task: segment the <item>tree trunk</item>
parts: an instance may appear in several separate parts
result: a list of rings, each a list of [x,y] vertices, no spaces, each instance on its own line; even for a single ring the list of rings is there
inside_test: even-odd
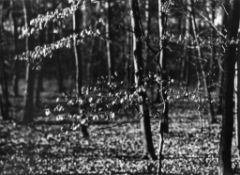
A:
[[[217,112],[218,114],[222,114],[222,107],[223,91],[223,84],[224,76],[224,72],[222,68],[223,66],[224,58],[218,58],[218,70],[219,68],[218,75],[218,98],[219,100],[217,108]],[[224,11],[229,11],[229,3],[225,3],[224,7],[221,12],[223,17],[222,18],[222,29],[221,29],[223,34],[226,36],[227,34],[228,18],[227,20],[228,15],[229,14]]]
[[[5,70],[4,59],[4,54],[1,46],[0,51],[0,97],[1,95],[0,103],[1,111],[3,118],[3,120],[5,120],[9,119],[9,108],[8,87],[7,74]],[[2,46],[2,38],[3,22],[2,24],[3,18],[3,0],[0,0],[0,41]]]
[[[85,73],[86,71],[86,79],[85,79],[88,84],[90,84],[91,76],[91,71],[90,73],[91,66],[91,62],[89,58],[91,58],[89,53],[86,51],[87,49],[85,45],[82,45],[81,48],[81,55],[84,65],[83,67],[85,68],[84,71]],[[87,28],[87,24],[88,20],[87,22],[88,17],[90,17],[87,7],[87,4],[84,0],[81,7],[82,19],[81,18],[82,22],[82,28],[83,30]],[[92,50],[92,47],[91,48]]]
[[[219,155],[219,175],[231,175],[233,174],[231,166],[231,149],[232,145],[233,127],[233,110],[234,104],[233,99],[234,81],[235,65],[236,57],[237,35],[239,26],[240,8],[240,0],[234,0],[230,1],[225,1],[225,6],[229,6],[228,15],[227,36],[228,42],[227,48],[224,59],[224,73],[223,96],[223,102],[222,100],[223,105],[222,107],[223,111],[222,128],[221,135]]]
[[[13,0],[11,0],[12,12],[13,27],[14,33],[14,43],[15,51],[15,55],[19,54],[18,38],[18,34],[17,27],[18,29],[17,19],[19,15],[17,13],[15,8],[14,10],[15,5]],[[20,71],[19,73],[20,69],[19,70],[20,66],[20,62],[19,60],[15,60],[14,65],[14,69],[13,86],[13,91],[15,96],[19,96],[19,87]]]
[[[194,5],[194,0],[188,0],[188,1],[190,5],[191,9],[188,10],[191,10],[191,20],[193,32],[193,35],[195,42],[197,50],[197,61],[201,75],[202,76],[205,93],[205,96],[207,100],[208,106],[208,110],[210,117],[211,121],[209,122],[213,123],[216,123],[215,113],[214,111],[214,107],[212,103],[212,99],[210,91],[209,82],[209,80],[203,68],[202,61],[201,63],[202,55],[201,50],[200,43],[199,39],[197,35],[197,29],[195,16]]]
[[[166,14],[163,13],[162,10],[163,7],[162,0],[158,0],[158,20],[159,38],[159,46],[160,52],[158,61],[159,67],[159,74],[161,77],[160,87],[159,89],[161,98],[164,105],[163,112],[163,121],[164,121],[162,126],[163,132],[167,133],[169,132],[168,123],[169,115],[168,117],[169,104],[167,98],[168,97],[167,90],[167,84],[168,78],[166,66],[166,59],[164,55],[165,45],[164,34],[165,20],[164,18]]]
[[[110,1],[111,0],[107,0],[105,3],[105,7],[107,12],[106,17],[106,23],[105,21],[106,25],[105,27],[106,33],[106,49],[107,55],[108,71],[108,82],[110,83],[112,78],[113,72],[112,62],[111,49],[111,35],[110,30],[111,18],[110,14],[111,16]]]
[[[129,43],[128,47],[129,45],[129,56],[128,73],[128,86],[129,88],[132,87],[135,81],[134,74],[135,69],[134,68],[134,47],[135,43],[134,30],[134,19],[132,11],[130,12],[130,16],[131,32],[130,30],[128,37]],[[132,4],[131,3],[133,2],[129,1],[129,5],[130,9],[132,8]]]
[[[238,57],[237,62],[237,68],[236,75],[235,75],[237,78],[236,89],[235,87],[236,92],[234,93],[238,93],[236,95],[237,107],[236,105],[237,109],[236,122],[235,127],[236,125],[236,138],[237,144],[238,154],[240,158],[240,60]]]
[[[216,68],[214,68],[214,64],[216,64],[216,41],[215,43],[216,37],[216,31],[213,29],[211,29],[211,53],[210,68],[212,74],[211,74],[213,77],[214,79],[216,76]],[[216,17],[215,13],[216,7],[216,3],[217,2],[213,1],[211,3],[211,21],[214,25],[214,22]]]
[[[191,11],[187,10],[189,7],[188,3],[185,3],[186,6],[186,16],[182,16],[181,18],[184,18],[184,25],[182,31],[183,37],[184,35],[183,52],[183,60],[180,61],[182,61],[181,64],[180,78],[181,84],[185,84],[186,88],[189,86],[190,80],[190,61],[191,53],[189,49],[187,48],[191,45],[190,38],[190,31],[191,23],[190,12]],[[180,21],[181,22],[183,19]]]
[[[75,80],[76,90],[77,96],[81,95],[82,81],[82,61],[80,55],[80,49],[77,44],[77,34],[79,34],[80,30],[80,16],[81,14],[79,9],[77,8],[73,13],[73,32],[74,30],[73,44],[75,60],[76,74]]]
[[[150,2],[151,4],[150,0],[145,0],[145,22],[144,33],[145,37],[144,48],[144,75],[147,75],[148,69],[148,62],[149,52],[147,43],[149,43],[149,39],[150,25],[151,21],[150,12]]]
[[[151,128],[149,112],[147,101],[147,99],[146,90],[144,90],[143,71],[144,66],[143,65],[143,59],[142,55],[143,43],[142,39],[144,34],[142,29],[141,22],[139,6],[138,0],[132,0],[131,3],[133,22],[133,27],[132,25],[134,33],[133,42],[134,61],[135,79],[135,83],[136,87],[139,91],[139,98],[141,99],[139,102],[139,113],[142,115],[141,124],[143,130],[144,140],[144,144],[145,148],[144,152],[145,156],[146,156],[150,155],[152,159],[156,159],[155,151],[153,145]]]
[[[80,47],[77,42],[77,34],[79,34],[80,30],[80,22],[81,12],[79,8],[80,7],[77,7],[73,14],[73,33],[74,31],[73,43],[75,59],[76,73],[76,92],[78,97],[82,95],[81,89],[82,87],[82,61],[81,56]],[[81,130],[84,138],[88,138],[89,137],[89,133],[88,132],[87,127],[85,124],[81,124]]]
[[[35,91],[35,95],[34,102],[35,106],[39,107],[41,102],[41,91],[43,91],[43,73],[44,59],[42,65],[40,65],[40,69],[35,72],[36,83],[35,86],[37,86],[33,89],[37,89]],[[45,39],[45,35],[46,33],[45,29],[41,29],[43,30],[40,30],[40,32],[38,40],[39,45],[42,46],[44,45],[46,37]],[[46,10],[46,4],[45,4],[46,2],[44,1],[44,6],[40,11],[41,14],[45,14]]]
[[[65,91],[64,80],[64,76],[61,63],[63,62],[61,62],[62,58],[62,55],[60,50],[57,50],[56,53],[57,70],[58,78],[58,92],[61,93]],[[62,29],[60,28],[59,27],[59,32],[57,40],[58,39],[59,39],[63,37],[62,33]]]
[[[31,62],[30,55],[27,61],[26,72],[26,92],[24,96],[24,105],[25,103],[24,110],[24,123],[27,123],[33,120],[34,104],[34,76],[35,78],[33,67],[33,63]],[[31,1],[27,0],[22,0],[23,10],[24,13],[25,27],[28,28],[30,24],[31,10]],[[28,52],[33,46],[33,40],[32,36],[26,36],[25,42],[26,52]]]

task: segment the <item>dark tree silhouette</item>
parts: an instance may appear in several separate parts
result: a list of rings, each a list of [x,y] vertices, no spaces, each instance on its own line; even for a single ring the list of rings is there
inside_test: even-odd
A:
[[[227,10],[228,15],[227,20],[227,48],[224,59],[224,77],[222,107],[223,112],[222,127],[220,144],[219,159],[219,175],[229,175],[233,174],[231,166],[231,149],[232,145],[233,127],[233,109],[234,105],[233,98],[234,82],[235,66],[236,58],[237,36],[239,26],[240,10],[240,0],[233,0],[231,1],[225,1],[225,6],[228,7]]]
[[[143,69],[144,69],[142,52],[143,46],[143,38],[144,32],[141,25],[141,20],[138,0],[131,0],[132,14],[134,27],[132,25],[134,33],[133,46],[134,60],[135,80],[136,89],[138,89],[140,98],[139,105],[139,112],[142,116],[141,122],[143,134],[144,136],[144,143],[145,149],[144,156],[146,156],[150,155],[152,159],[156,159],[155,151],[153,145],[151,128],[149,110],[147,102],[146,90],[144,90]]]
[[[5,62],[5,56],[3,52],[3,50],[0,46],[0,103],[1,113],[3,117],[4,121],[5,120],[9,119],[9,109],[8,86],[7,75],[5,69],[5,65],[4,60]],[[3,6],[4,4],[3,0],[0,0],[0,41],[1,46],[3,45],[3,10]]]

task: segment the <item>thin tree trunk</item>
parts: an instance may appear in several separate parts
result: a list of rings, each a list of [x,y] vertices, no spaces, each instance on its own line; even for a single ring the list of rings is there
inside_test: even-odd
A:
[[[7,74],[5,70],[4,59],[4,54],[2,48],[0,48],[0,92],[1,100],[0,104],[2,116],[3,116],[3,120],[8,120],[9,118],[9,102],[8,87]],[[0,40],[2,43],[2,37],[3,23],[3,0],[0,0]]]
[[[15,55],[19,54],[18,39],[18,34],[17,27],[18,29],[17,19],[18,15],[15,8],[14,8],[16,4],[15,5],[13,0],[11,0],[12,12],[13,27],[14,33],[14,43],[15,51]],[[19,96],[19,81],[20,77],[19,74],[20,76],[19,70],[20,72],[19,66],[20,68],[20,62],[19,60],[15,60],[14,65],[14,69],[13,86],[13,91],[15,96]]]
[[[228,14],[227,37],[228,41],[227,42],[228,44],[224,59],[224,71],[223,102],[223,107],[222,105],[223,113],[222,126],[220,143],[219,158],[219,175],[233,175],[231,164],[231,149],[232,145],[233,127],[233,117],[234,113],[233,112],[234,104],[233,99],[234,81],[235,65],[236,57],[237,35],[239,26],[240,10],[240,0],[233,0],[231,1],[225,1],[225,5],[229,7]]]
[[[139,89],[139,95],[141,100],[139,102],[139,113],[142,115],[141,124],[143,130],[144,140],[144,144],[145,148],[144,152],[145,156],[146,156],[150,155],[152,159],[156,159],[155,151],[153,145],[151,127],[150,121],[149,110],[147,102],[147,97],[145,89],[144,91],[143,72],[143,67],[144,69],[143,62],[142,52],[143,46],[143,41],[142,41],[144,33],[143,32],[141,22],[139,6],[138,0],[132,0],[131,3],[133,22],[134,26],[132,26],[134,33],[133,41],[134,41],[133,45],[134,59],[135,79],[135,84],[137,89]]]
[[[73,32],[74,30],[73,45],[75,58],[76,76],[75,78],[76,92],[78,96],[81,95],[82,81],[82,61],[80,55],[80,49],[77,44],[77,34],[79,34],[80,30],[80,11],[78,8],[74,11],[73,16]]]
[[[33,69],[33,64],[30,59],[30,55],[27,61],[26,72],[26,92],[24,96],[24,105],[25,103],[24,110],[24,123],[27,123],[33,120],[34,104],[34,81],[35,73]],[[23,10],[24,13],[25,27],[28,28],[30,24],[31,10],[31,5],[29,0],[22,0]],[[26,52],[27,52],[33,47],[32,38],[31,36],[26,36],[25,42]]]
[[[164,18],[166,14],[163,14],[162,9],[162,0],[158,0],[158,20],[159,38],[159,46],[160,52],[158,61],[159,67],[159,75],[161,76],[160,89],[159,87],[160,95],[164,105],[163,112],[163,121],[164,119],[163,126],[163,132],[168,133],[169,131],[168,125],[169,115],[168,117],[169,104],[167,98],[168,97],[167,90],[167,81],[168,77],[166,67],[166,59],[164,55],[165,44],[164,37],[164,28],[165,23]]]
[[[0,50],[0,75],[1,73],[0,78],[0,89],[1,93],[0,91],[1,99],[1,105],[2,115],[4,120],[8,120],[9,118],[9,103],[10,105],[9,101],[8,88],[8,81],[7,74],[5,70],[4,59],[4,55],[1,53],[3,53],[1,49]],[[0,28],[0,32],[1,34],[1,30]],[[1,23],[0,26],[1,28]],[[0,38],[1,40],[1,35]]]
[[[1,112],[4,120],[8,120],[9,118],[9,101],[8,86],[7,75],[5,71],[4,59],[4,55],[2,49],[0,49],[0,56],[1,54],[0,63],[0,88],[1,104]],[[1,30],[0,28],[0,41],[1,39]],[[0,26],[1,28],[1,23]],[[0,5],[1,7],[1,3]]]
[[[213,123],[216,123],[215,113],[214,111],[214,107],[212,103],[212,99],[210,91],[209,82],[208,78],[203,68],[203,66],[201,62],[202,56],[200,44],[200,42],[197,35],[197,29],[195,17],[194,4],[194,0],[188,0],[191,5],[191,9],[188,10],[191,10],[191,18],[193,33],[193,35],[195,42],[197,50],[197,61],[200,71],[203,81],[204,88],[205,92],[205,96],[207,99],[208,107],[208,111],[211,118],[210,117],[211,121],[209,122]]]
[[[214,78],[215,76],[216,72],[216,68],[215,70],[214,66],[216,58],[216,42],[215,44],[216,33],[214,29],[211,29],[211,57],[210,66],[210,70],[212,70],[212,74]],[[216,7],[216,3],[217,2],[213,1],[211,3],[211,21],[214,25],[214,22],[216,17],[215,12]]]
[[[40,97],[41,99],[41,91],[43,91],[43,71],[44,61],[43,63],[40,67],[40,69],[35,72],[36,79],[35,90],[36,88],[35,92],[35,96],[34,101],[35,106],[39,107],[41,102]],[[45,36],[46,32],[45,29],[41,29],[43,30],[40,30],[40,32],[38,40],[40,46],[43,46],[45,42]],[[45,4],[46,2],[44,1],[44,6],[41,10],[40,13],[43,14],[46,12],[46,4]],[[38,3],[40,3],[39,1]]]
[[[107,55],[108,71],[108,81],[110,84],[112,77],[113,74],[112,65],[111,48],[111,42],[110,25],[111,23],[110,18],[111,20],[110,14],[111,16],[110,9],[111,11],[110,6],[110,0],[107,0],[105,3],[105,7],[107,12],[106,17],[106,23],[105,21],[106,25],[105,27],[106,29],[106,49]]]
[[[222,105],[223,91],[223,82],[224,72],[219,68],[218,83],[218,87],[219,85],[218,90],[218,103],[217,110],[217,114],[222,114]],[[218,63],[221,65],[222,65],[222,63]]]
[[[62,55],[60,50],[57,50],[56,53],[57,70],[58,74],[58,89],[59,93],[61,93],[65,91],[64,82],[64,76],[61,63],[63,62],[61,62],[62,58]],[[59,35],[58,39],[62,38],[63,34],[62,36],[62,30],[63,29],[59,28],[59,32],[58,36]]]
[[[224,62],[224,58],[218,58],[218,71],[219,69],[218,74],[218,98],[219,100],[217,108],[217,112],[218,114],[222,114],[222,108],[223,92],[223,84],[224,76],[224,72],[222,68],[224,63],[222,62]],[[222,32],[226,37],[227,35],[228,18],[228,13],[225,12],[228,11],[229,11],[229,3],[225,3],[224,6],[224,8],[222,8]]]
[[[184,26],[183,33],[184,39],[183,54],[183,58],[182,62],[181,67],[180,79],[185,86],[187,87],[189,86],[189,82],[190,76],[189,78],[190,70],[190,52],[188,48],[190,45],[190,20],[191,22],[190,15],[190,11],[186,10],[186,16],[184,16]],[[188,8],[188,4],[186,2],[186,8]]]
[[[150,25],[151,21],[150,12],[150,0],[145,0],[145,22],[144,33],[146,42],[144,44],[144,75],[147,75],[148,67],[148,62],[149,52],[147,44],[149,41],[149,37]]]
[[[91,76],[91,71],[90,73],[91,69],[90,71],[91,68],[90,59],[87,59],[91,57],[90,56],[88,52],[86,52],[86,47],[83,45],[81,49],[81,54],[82,60],[86,61],[84,63],[85,70],[83,71],[86,72],[86,79],[85,79],[88,84],[90,84]],[[85,1],[82,4],[81,8],[82,18],[82,29],[86,29],[87,25],[87,20],[90,15],[88,13],[87,5]]]
[[[237,143],[238,155],[240,158],[240,60],[238,57],[237,62],[237,71],[235,77],[236,75],[237,79],[236,87],[235,89],[237,94],[236,95],[237,106],[236,125],[236,139]]]
[[[134,52],[133,48],[135,48],[135,44],[134,29],[134,19],[132,11],[130,13],[130,20],[131,28],[132,28],[130,32],[128,37],[129,39],[129,64],[128,71],[129,75],[128,73],[129,82],[128,87],[132,87],[135,81],[134,72],[135,72],[134,63]],[[132,8],[132,4],[131,3],[133,2],[129,1],[129,7]]]
[[[82,61],[81,56],[80,47],[77,43],[77,34],[79,34],[80,30],[80,22],[81,12],[79,8],[80,7],[77,7],[73,14],[73,28],[74,34],[73,41],[74,53],[75,57],[76,75],[76,89],[77,95],[78,97],[82,95],[81,88],[82,90]],[[88,129],[87,131],[87,127],[84,123],[83,126],[81,123],[81,130],[84,138],[88,138],[89,136]],[[83,113],[82,115],[84,115]]]

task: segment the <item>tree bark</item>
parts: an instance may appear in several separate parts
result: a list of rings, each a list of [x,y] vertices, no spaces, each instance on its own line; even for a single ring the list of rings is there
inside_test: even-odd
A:
[[[33,69],[33,64],[29,54],[29,57],[27,61],[26,72],[26,90],[24,97],[24,105],[25,103],[24,110],[24,123],[27,123],[32,121],[33,120],[34,106],[34,81],[35,73]],[[23,9],[25,24],[25,28],[29,28],[30,23],[31,11],[31,1],[27,0],[22,0]],[[25,41],[26,52],[31,51],[29,50],[33,48],[33,40],[32,36],[26,36]]]
[[[219,71],[218,76],[218,87],[219,85],[218,92],[218,98],[219,100],[217,108],[217,112],[218,114],[222,114],[222,107],[223,91],[223,84],[224,76],[224,72],[222,68],[223,66],[224,58],[218,58],[218,67]],[[226,36],[227,36],[228,17],[228,13],[224,12],[227,11],[229,11],[229,3],[225,3],[224,5],[224,9],[223,7],[221,11],[223,17],[222,18],[222,29],[221,29],[223,34]]]
[[[9,100],[8,87],[7,74],[5,70],[4,55],[2,48],[1,46],[0,48],[0,99],[1,97],[0,102],[1,111],[3,118],[3,120],[8,120],[9,118]],[[2,37],[3,23],[3,0],[0,0],[0,39],[1,43],[0,43],[2,46]]]
[[[62,66],[62,55],[60,50],[57,50],[56,53],[57,70],[58,78],[58,92],[61,93],[65,91],[64,80],[64,76]],[[62,30],[62,28],[57,29],[59,30],[59,34],[57,34],[57,40],[58,40],[63,37]]]
[[[80,17],[81,13],[79,9],[77,8],[73,13],[73,32],[74,30],[73,44],[75,60],[76,75],[75,80],[76,92],[78,96],[81,95],[82,81],[82,61],[80,55],[81,54],[80,49],[78,46],[77,41],[77,34],[79,34],[80,30]]]
[[[190,37],[191,19],[191,15],[189,10],[190,8],[188,3],[186,2],[185,1],[186,11],[186,16],[181,17],[183,18],[185,18],[180,21],[184,20],[184,25],[182,30],[184,38],[183,49],[183,59],[181,63],[180,80],[183,83],[181,84],[185,84],[186,88],[189,86],[190,80],[190,63],[191,53],[188,47],[191,46]]]
[[[166,42],[164,38],[165,22],[165,20],[164,22],[166,16],[164,15],[167,15],[162,12],[162,5],[163,7],[162,0],[158,0],[158,20],[159,38],[159,46],[160,52],[158,61],[159,67],[159,74],[161,78],[160,87],[159,89],[162,101],[164,105],[163,112],[163,121],[164,121],[162,126],[163,132],[168,133],[169,131],[168,122],[169,118],[168,114],[169,108],[169,104],[167,98],[168,97],[167,90],[168,90],[167,86],[168,82],[168,78],[166,66],[166,58],[164,55],[165,46]]]
[[[234,106],[233,97],[234,83],[235,63],[236,59],[237,35],[239,26],[240,8],[240,0],[233,0],[231,1],[225,1],[225,5],[229,7],[228,13],[227,28],[227,49],[224,58],[224,75],[223,92],[223,96],[222,107],[223,111],[222,126],[220,143],[219,158],[219,175],[231,175],[233,174],[231,166],[231,149],[232,145],[233,127],[233,114],[234,116],[233,110]]]
[[[40,69],[35,72],[36,83],[35,86],[37,86],[33,89],[35,89],[35,95],[34,102],[35,106],[39,107],[41,102],[41,91],[43,91],[43,73],[44,59],[41,66],[40,64]],[[39,39],[38,37],[38,42],[40,46],[43,46],[46,41],[45,39],[46,39],[45,35],[46,33],[45,29],[41,29],[43,30],[40,30]],[[46,10],[46,1],[44,0],[44,7],[40,9],[40,13],[43,14],[45,14]],[[48,32],[50,31],[47,32],[49,33],[52,31]],[[38,3],[40,3],[39,1]]]
[[[237,144],[238,154],[240,157],[240,60],[238,57],[237,62],[237,68],[236,75],[235,75],[237,78],[236,89],[235,87],[236,92],[234,93],[238,93],[236,95],[237,107],[236,105],[237,109],[236,122],[236,138]]]
[[[149,0],[145,0],[145,22],[144,33],[145,37],[144,50],[144,75],[147,75],[148,69],[148,64],[149,50],[147,44],[148,42],[149,44],[149,39],[150,27],[151,23],[150,10],[150,5],[151,1]]]
[[[106,32],[106,47],[108,68],[108,81],[110,84],[113,74],[114,74],[113,69],[112,61],[111,46],[111,34],[110,30],[111,18],[110,0],[107,0],[105,3],[105,8],[107,12],[106,17],[105,28]]]
[[[81,33],[80,32],[80,22],[81,12],[79,8],[80,7],[77,7],[73,14],[73,33],[74,31],[73,43],[75,59],[76,73],[76,89],[77,97],[80,97],[82,94],[82,90],[81,92],[82,86],[82,63],[80,47],[78,43],[77,42],[77,34]],[[89,137],[89,133],[88,132],[87,127],[85,124],[81,124],[81,130],[84,138],[88,138]],[[83,113],[82,115],[84,115]]]
[[[131,11],[133,19],[133,29],[134,33],[133,42],[134,62],[135,77],[135,81],[136,89],[138,89],[139,99],[140,97],[139,104],[139,112],[142,117],[141,122],[144,138],[144,144],[145,148],[144,152],[144,156],[146,156],[146,158],[149,154],[153,160],[157,159],[153,145],[151,128],[149,110],[147,103],[147,99],[146,90],[144,90],[143,71],[144,68],[143,61],[142,51],[143,47],[143,41],[144,32],[142,28],[140,15],[139,4],[138,0],[131,0],[131,5],[132,11]]]
[[[15,51],[15,55],[19,54],[18,37],[18,30],[17,32],[18,24],[17,19],[19,15],[17,13],[15,8],[14,8],[16,4],[15,5],[13,0],[11,0],[12,12],[13,27],[14,33],[14,43]],[[20,62],[19,60],[15,60],[14,65],[14,69],[13,86],[13,91],[15,96],[19,96],[19,81],[20,77],[19,74],[20,76],[19,70],[20,72]]]

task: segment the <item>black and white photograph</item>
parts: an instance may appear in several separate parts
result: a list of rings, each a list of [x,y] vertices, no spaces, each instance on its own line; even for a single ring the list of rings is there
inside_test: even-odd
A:
[[[0,0],[0,175],[240,175],[240,30],[240,0]]]

